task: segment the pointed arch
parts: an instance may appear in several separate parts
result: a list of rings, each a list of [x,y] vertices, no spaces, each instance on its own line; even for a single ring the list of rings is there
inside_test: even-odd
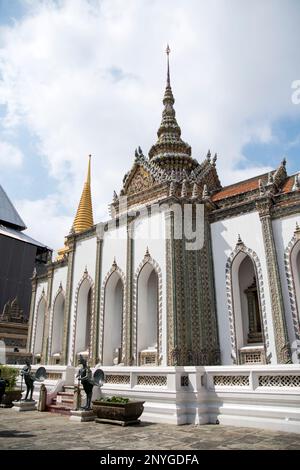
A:
[[[262,327],[266,357],[266,361],[269,362],[271,356],[267,321],[264,286],[262,270],[260,261],[255,251],[245,246],[239,237],[239,240],[235,248],[227,260],[225,272],[227,301],[229,320],[231,348],[231,355],[234,363],[239,363],[237,340],[236,321],[234,311],[233,288],[233,274],[232,270],[234,262],[239,254],[243,253],[251,259],[254,269],[257,282],[257,291],[259,296],[259,300],[261,315]]]
[[[35,355],[37,354],[42,355],[42,350],[44,338],[44,329],[45,319],[47,307],[47,299],[45,293],[43,288],[43,290],[37,304],[35,312],[34,321],[33,332],[33,336],[32,334],[33,339],[31,347],[31,352]]]
[[[54,297],[50,314],[49,329],[48,357],[50,359],[53,354],[58,352],[62,353],[63,332],[64,316],[65,292],[61,284]],[[55,338],[57,339],[56,343],[61,345],[61,351],[53,351],[53,343],[54,339],[55,331],[58,331],[59,338]]]
[[[85,295],[86,299],[86,302],[88,302],[88,295],[90,295],[90,314],[89,337],[89,342],[88,355],[90,356],[93,346],[93,332],[95,320],[94,307],[94,282],[86,269],[76,288],[75,295],[74,310],[72,328],[72,345],[70,354],[71,360],[76,365],[76,353],[75,349],[76,335],[79,331],[77,327],[78,317],[79,319],[78,313],[80,297],[81,290],[84,286],[86,289]]]
[[[123,286],[122,326],[121,341],[122,357],[121,359],[123,363],[125,360],[125,354],[126,332],[126,277],[124,273],[121,268],[117,264],[114,259],[112,266],[106,275],[104,279],[101,287],[100,300],[100,308],[99,331],[99,351],[98,349],[99,357],[99,362],[103,365],[103,353],[104,341],[103,337],[104,333],[105,302],[106,298],[105,296],[106,292],[106,288],[109,281],[115,273],[121,279]]]
[[[163,355],[162,350],[162,273],[161,269],[159,265],[151,256],[147,248],[145,255],[143,259],[139,265],[136,271],[134,276],[133,287],[133,339],[132,337],[133,345],[133,352],[134,356],[133,358],[135,363],[138,364],[138,343],[137,339],[138,307],[138,288],[139,278],[141,273],[146,265],[150,265],[155,272],[157,277],[157,345],[157,362],[159,366],[161,364]]]
[[[292,316],[292,320],[295,334],[296,341],[300,341],[300,301],[296,299],[300,297],[300,292],[298,294],[298,290],[300,291],[300,269],[297,274],[297,259],[300,254],[300,230],[297,224],[297,226],[293,236],[285,250],[284,259],[287,282]],[[296,279],[295,272],[296,270],[296,276],[298,273],[299,279]]]

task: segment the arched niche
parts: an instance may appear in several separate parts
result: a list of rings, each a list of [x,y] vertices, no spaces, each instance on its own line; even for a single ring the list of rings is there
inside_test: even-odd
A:
[[[151,263],[145,263],[139,274],[137,282],[137,356],[139,364],[144,364],[148,362],[143,360],[143,357],[148,358],[151,363],[151,357],[155,357],[155,361],[157,361],[158,337],[158,275],[155,269]]]
[[[53,320],[52,327],[51,350],[51,355],[60,355],[62,352],[63,337],[64,323],[64,315],[65,297],[62,291],[56,297],[53,308]]]
[[[300,353],[300,229],[297,223],[296,229],[292,238],[286,248],[284,257],[286,274],[288,292],[289,296],[293,327],[295,336],[291,338],[291,346],[294,351],[292,356],[295,363],[299,363]]]
[[[117,364],[121,362],[122,352],[122,334],[123,312],[123,307],[124,287],[122,279],[118,271],[114,271],[107,280],[105,287],[104,319],[103,332],[103,365],[106,366]]]
[[[43,342],[44,326],[45,321],[46,305],[46,300],[43,296],[39,302],[36,314],[37,315],[36,324],[35,338],[33,351],[34,355],[41,355],[42,353]]]
[[[299,321],[300,319],[300,240],[298,240],[293,247],[290,258],[292,275],[293,279],[294,289],[295,291],[296,307]]]
[[[233,276],[234,308],[238,347],[241,347],[251,343],[262,343],[262,327],[259,297],[257,286],[257,276],[255,271],[255,267],[252,260],[249,255],[241,252],[237,256],[233,265]]]
[[[238,353],[237,362],[242,363],[264,363],[266,359],[265,350],[262,313],[258,279],[255,265],[251,256],[243,251],[239,251],[232,262],[232,271],[231,275],[232,283],[233,311],[235,330],[235,337],[237,352]]]
[[[75,334],[75,342],[74,346],[75,356],[82,354],[88,357],[90,345],[91,329],[92,305],[92,288],[90,283],[87,278],[82,281],[78,292],[77,303],[76,321]]]

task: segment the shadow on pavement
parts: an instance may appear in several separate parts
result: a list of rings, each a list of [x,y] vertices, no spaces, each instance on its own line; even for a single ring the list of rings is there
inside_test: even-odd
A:
[[[36,437],[36,435],[32,434],[25,433],[21,431],[13,430],[6,430],[4,431],[0,431],[0,438],[3,437],[8,437],[12,438],[17,437],[27,438],[32,437]]]

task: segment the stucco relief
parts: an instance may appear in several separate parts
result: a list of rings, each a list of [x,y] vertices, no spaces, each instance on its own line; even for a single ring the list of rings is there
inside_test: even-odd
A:
[[[126,194],[134,194],[145,190],[146,189],[151,188],[153,184],[153,179],[149,173],[141,166],[137,166],[136,170],[135,171],[127,185],[126,190]]]

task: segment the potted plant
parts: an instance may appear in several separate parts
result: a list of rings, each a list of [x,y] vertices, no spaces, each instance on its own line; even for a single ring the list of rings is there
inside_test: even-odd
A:
[[[12,402],[20,400],[22,395],[21,390],[16,388],[16,382],[19,375],[19,370],[16,368],[8,366],[0,365],[1,374],[1,378],[6,381],[5,393],[2,398],[1,404],[7,407],[12,407]]]
[[[125,426],[129,424],[137,424],[140,422],[138,418],[140,417],[144,409],[144,401],[137,401],[131,400],[127,398],[114,396],[112,397],[106,397],[96,400],[92,402],[92,407],[95,414],[97,415],[96,422],[105,422],[109,423],[118,424]]]

